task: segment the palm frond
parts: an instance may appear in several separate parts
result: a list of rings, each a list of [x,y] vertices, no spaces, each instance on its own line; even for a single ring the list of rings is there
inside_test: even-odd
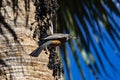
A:
[[[120,22],[119,24],[120,18],[120,6],[118,6],[120,3],[119,1],[115,0],[85,0],[60,0],[59,2],[61,5],[60,11],[58,15],[60,24],[60,28],[61,32],[64,31],[67,33],[69,33],[73,34],[77,36],[77,38],[76,40],[72,40],[69,44],[67,42],[66,46],[66,50],[63,50],[64,56],[63,54],[61,55],[65,58],[62,58],[63,62],[66,65],[63,67],[66,67],[66,72],[64,73],[68,74],[66,78],[66,80],[75,80],[78,78],[81,80],[97,80],[95,79],[102,80],[102,79],[109,80],[115,80],[113,79],[119,80],[120,78],[120,62],[119,64],[120,58]],[[68,51],[68,52],[66,51],[67,49]],[[76,74],[76,75],[73,74],[77,73]]]

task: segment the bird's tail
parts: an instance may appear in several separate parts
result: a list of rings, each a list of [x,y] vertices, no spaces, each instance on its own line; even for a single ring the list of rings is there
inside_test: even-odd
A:
[[[37,57],[38,57],[42,50],[46,48],[46,47],[52,43],[52,41],[48,41],[46,42],[42,45],[36,49],[31,53],[30,52],[30,56]]]
[[[36,49],[31,53],[30,52],[30,56],[37,57],[38,57],[40,53],[41,53],[43,49],[40,47],[39,47]]]

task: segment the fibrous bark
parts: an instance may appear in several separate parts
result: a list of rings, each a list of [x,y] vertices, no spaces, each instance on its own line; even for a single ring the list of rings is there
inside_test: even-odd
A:
[[[54,79],[51,74],[52,74],[52,71],[47,68],[48,56],[49,55],[42,54],[37,58],[30,57],[29,54],[31,52],[37,47],[36,41],[33,40],[31,36],[32,34],[32,33],[27,26],[29,26],[29,22],[30,23],[34,21],[34,13],[35,9],[33,5],[33,2],[28,0],[1,0],[0,3],[0,80],[54,80]],[[26,22],[28,20],[27,24],[26,26]],[[30,11],[28,12],[25,11]],[[29,14],[30,16],[27,15]],[[25,8],[26,7],[28,8]],[[28,18],[30,19],[27,19]]]

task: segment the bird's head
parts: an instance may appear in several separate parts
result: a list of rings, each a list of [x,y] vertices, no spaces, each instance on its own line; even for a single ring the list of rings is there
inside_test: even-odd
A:
[[[69,33],[66,37],[67,40],[74,39],[76,39],[76,37],[70,34]]]

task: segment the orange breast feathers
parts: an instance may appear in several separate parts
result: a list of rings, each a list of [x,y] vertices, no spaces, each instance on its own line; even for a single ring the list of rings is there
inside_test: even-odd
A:
[[[52,46],[53,45],[57,46],[62,44],[61,41],[57,40],[53,40],[52,42]]]

